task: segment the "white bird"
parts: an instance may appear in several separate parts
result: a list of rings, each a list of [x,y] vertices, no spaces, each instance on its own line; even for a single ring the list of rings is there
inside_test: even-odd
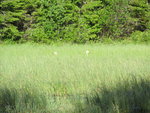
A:
[[[54,55],[58,55],[58,54],[55,50]]]
[[[86,50],[86,55],[90,54],[89,53],[89,50]]]

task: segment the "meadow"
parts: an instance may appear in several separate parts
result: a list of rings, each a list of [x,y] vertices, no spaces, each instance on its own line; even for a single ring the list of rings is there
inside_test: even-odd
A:
[[[25,44],[19,45],[16,44],[12,45],[0,45],[0,113],[150,113],[150,45],[135,44],[119,45],[106,45],[100,44],[88,45],[69,45],[69,44],[57,46],[30,44]]]

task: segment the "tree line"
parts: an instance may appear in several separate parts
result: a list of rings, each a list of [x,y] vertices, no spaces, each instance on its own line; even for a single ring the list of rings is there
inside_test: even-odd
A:
[[[143,41],[150,41],[150,0],[0,0],[0,40],[3,41],[8,40],[18,42],[22,42],[31,41],[38,42],[49,43],[57,41],[61,41],[77,43],[85,43],[90,41],[95,42],[103,41],[109,39],[117,40],[128,39]]]

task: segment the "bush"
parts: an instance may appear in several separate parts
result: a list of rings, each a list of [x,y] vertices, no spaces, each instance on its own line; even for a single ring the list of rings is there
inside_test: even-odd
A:
[[[150,42],[150,30],[144,32],[138,31],[137,31],[133,33],[132,32],[131,39],[132,40],[135,42],[139,42],[137,43],[142,42],[148,42],[146,43]]]
[[[128,37],[137,30],[143,32],[150,28],[150,11],[149,4],[147,0],[142,1],[140,0],[98,0],[76,0],[72,1],[66,0],[68,1],[58,0],[19,0],[1,0],[0,3],[0,40],[6,40],[8,39],[14,41],[19,42],[20,39],[25,41],[32,40],[36,42],[48,43],[60,41],[70,42],[77,43],[85,43],[90,41],[97,42],[101,41],[101,37],[112,37],[115,39],[126,37]]]

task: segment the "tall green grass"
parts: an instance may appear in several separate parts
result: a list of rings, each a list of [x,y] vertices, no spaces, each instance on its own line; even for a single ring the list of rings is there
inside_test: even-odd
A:
[[[150,45],[68,45],[58,46],[36,45],[24,44],[22,45],[1,45],[0,48],[0,113],[54,113],[52,112],[61,113],[97,113],[149,113],[150,111]],[[85,54],[88,49],[89,54]]]

